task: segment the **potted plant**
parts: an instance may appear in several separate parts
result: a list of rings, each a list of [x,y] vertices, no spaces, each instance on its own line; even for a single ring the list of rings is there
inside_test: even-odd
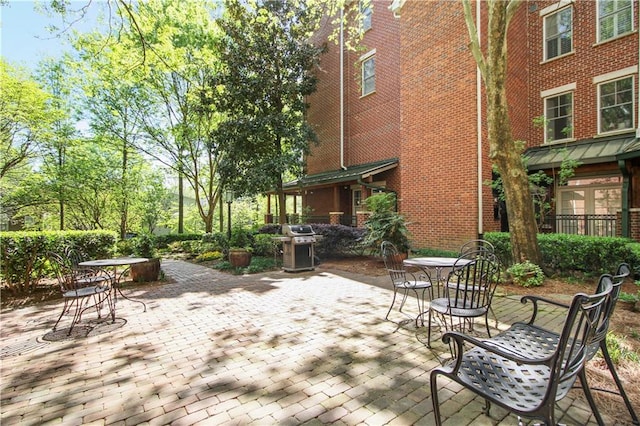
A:
[[[379,250],[380,246],[383,241],[388,241],[394,244],[398,251],[405,257],[407,256],[410,248],[409,241],[409,233],[405,218],[396,211],[396,193],[380,193],[368,197],[365,201],[365,205],[370,213],[368,218],[365,223],[367,231],[364,241],[365,246],[370,248],[375,251]]]
[[[540,286],[544,283],[545,275],[541,268],[537,265],[527,260],[528,261],[514,264],[506,270],[511,276],[515,284],[525,287],[536,287]]]
[[[230,247],[228,256],[228,260],[231,265],[236,268],[249,266],[252,258],[252,236],[250,232],[239,226],[235,226],[232,231],[231,238],[229,242]]]
[[[153,236],[149,234],[141,234],[133,239],[133,254],[139,257],[148,258],[147,262],[140,263],[131,265],[131,269],[130,271],[132,280],[138,282],[143,282],[158,281],[160,270],[160,258],[156,256],[155,240]]]

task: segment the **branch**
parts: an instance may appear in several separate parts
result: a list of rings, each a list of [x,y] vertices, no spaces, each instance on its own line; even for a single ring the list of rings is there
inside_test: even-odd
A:
[[[473,16],[470,3],[470,0],[462,0],[463,7],[466,25],[469,33],[470,41],[469,47],[473,56],[482,75],[485,79],[486,71],[486,62],[481,50],[480,41],[478,37],[478,31]]]

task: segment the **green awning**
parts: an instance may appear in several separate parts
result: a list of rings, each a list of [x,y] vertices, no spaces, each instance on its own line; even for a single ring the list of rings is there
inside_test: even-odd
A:
[[[354,181],[361,179],[365,179],[369,177],[397,167],[399,159],[395,158],[376,162],[350,166],[345,169],[341,169],[305,176],[298,180],[287,182],[283,185],[283,189],[303,188]]]
[[[564,144],[548,145],[531,148],[525,152],[528,170],[533,171],[552,168],[560,168],[562,161],[566,158],[578,161],[581,165],[602,163],[637,157],[640,156],[640,143],[633,132],[628,134],[602,137]]]

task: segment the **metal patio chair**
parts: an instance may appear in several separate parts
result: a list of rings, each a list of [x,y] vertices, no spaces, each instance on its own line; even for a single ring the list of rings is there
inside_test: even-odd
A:
[[[433,406],[436,425],[442,425],[438,395],[438,376],[443,376],[459,384],[485,399],[485,414],[489,415],[490,405],[494,403],[519,416],[542,420],[548,425],[555,425],[555,403],[566,396],[578,377],[582,376],[588,352],[588,346],[592,343],[597,331],[607,319],[613,286],[609,278],[602,281],[602,291],[593,295],[577,294],[573,297],[561,331],[548,351],[522,351],[522,346],[527,346],[528,342],[517,342],[513,344],[513,339],[501,339],[501,334],[491,339],[479,339],[457,332],[447,332],[443,337],[443,342],[456,345],[456,357],[445,366],[436,368],[431,372],[430,379]],[[589,388],[581,380],[583,389],[588,399],[592,400]],[[474,346],[465,352],[465,346]]]
[[[384,261],[385,267],[389,274],[393,288],[393,299],[385,318],[386,321],[396,301],[397,294],[400,289],[403,293],[403,298],[399,310],[401,312],[407,298],[409,291],[413,291],[416,297],[419,311],[416,317],[416,325],[420,315],[424,312],[424,295],[427,289],[432,290],[432,285],[430,277],[426,273],[422,273],[417,277],[406,269],[403,263],[403,258],[394,244],[388,241],[384,241],[381,245],[381,251]]]
[[[495,248],[493,244],[488,241],[481,239],[473,239],[475,240],[470,240],[466,242],[460,247],[459,251],[459,255],[462,256],[470,252],[485,251],[492,254],[495,254]]]
[[[525,296],[521,299],[521,303],[531,303],[533,310],[531,317],[527,323],[520,322],[513,325],[507,330],[501,333],[492,340],[509,345],[521,353],[531,356],[543,356],[551,354],[556,348],[560,335],[558,331],[549,329],[537,324],[538,314],[547,306],[552,306],[569,309],[568,305],[538,296]],[[603,321],[599,323],[587,347],[586,356],[586,361],[591,360],[600,349],[604,359],[621,396],[630,414],[634,425],[640,425],[640,422],[624,389],[608,350],[606,343],[606,336],[608,332],[610,321],[616,306],[624,280],[630,276],[631,270],[627,263],[622,263],[618,266],[615,277],[605,273],[600,277],[596,289],[596,293],[603,291],[606,286],[611,284],[612,288],[610,297],[607,303]],[[594,400],[590,398],[590,394],[585,394],[599,426],[604,424]],[[583,387],[588,386],[586,372],[582,369],[579,374],[580,380]]]
[[[486,329],[490,337],[490,333],[488,315],[491,309],[492,298],[499,281],[500,265],[496,256],[484,250],[474,252],[468,251],[457,260],[447,278],[445,285],[445,296],[431,300],[428,312],[428,323],[427,346],[431,347],[431,333],[433,320],[437,318],[446,331],[457,329],[462,332],[473,329],[473,319],[484,317]]]
[[[83,312],[95,306],[99,319],[101,316],[101,310],[106,302],[110,312],[113,312],[113,306],[111,294],[111,285],[105,285],[105,281],[91,283],[87,281],[80,275],[74,269],[71,261],[55,253],[49,253],[48,257],[54,270],[64,301],[64,305],[61,313],[53,327],[55,332],[60,321],[65,314],[72,314],[72,321],[69,330],[68,335],[70,335],[74,327],[81,319]]]

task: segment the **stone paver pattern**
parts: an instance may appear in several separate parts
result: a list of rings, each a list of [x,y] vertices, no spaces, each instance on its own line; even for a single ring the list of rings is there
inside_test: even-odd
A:
[[[162,269],[171,280],[166,284],[126,288],[124,293],[147,303],[146,313],[140,304],[118,298],[117,322],[98,321],[95,312],[87,311],[81,320],[92,327],[79,327],[67,338],[64,317],[56,333],[51,331],[63,303],[46,303],[2,313],[0,334],[2,350],[0,416],[1,425],[82,424],[132,425],[137,424],[267,425],[328,424],[361,425],[434,425],[429,386],[429,371],[447,357],[447,350],[443,345],[426,348],[426,328],[415,328],[412,319],[394,309],[388,322],[383,319],[392,295],[384,277],[372,277],[321,270],[293,273],[279,271],[256,275],[234,276],[178,260],[163,260]],[[452,382],[441,384],[442,413],[448,425],[517,425],[519,418],[493,406],[490,419],[482,413],[483,401]],[[574,425],[595,424],[589,406],[580,398],[581,392],[578,388],[559,404],[560,423]],[[495,309],[500,328],[527,316],[517,298],[496,298]],[[415,315],[415,300],[409,299],[404,310]]]

